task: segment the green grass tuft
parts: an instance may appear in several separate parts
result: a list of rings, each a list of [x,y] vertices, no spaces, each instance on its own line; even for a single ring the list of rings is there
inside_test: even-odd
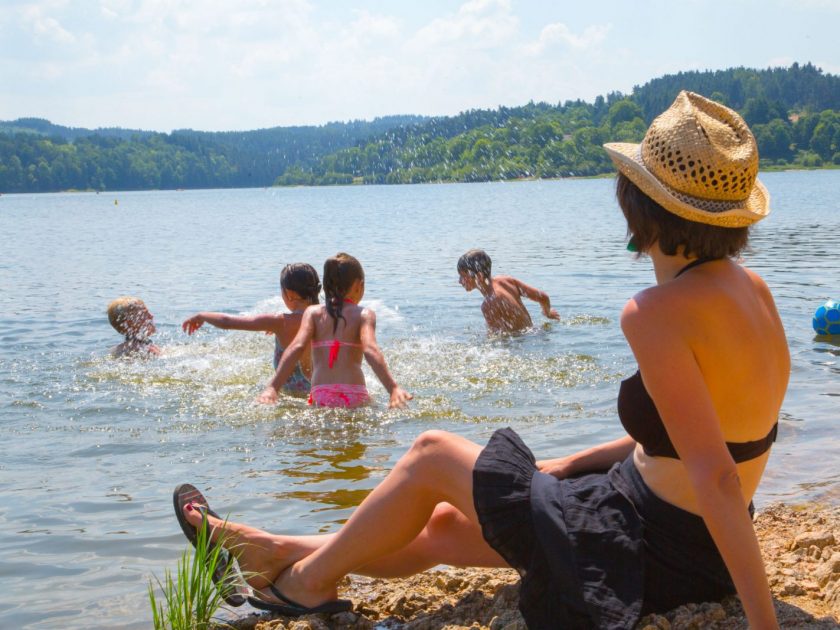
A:
[[[213,627],[231,627],[221,622],[212,619],[224,602],[223,596],[211,578],[227,552],[223,548],[221,535],[215,544],[210,542],[207,532],[207,522],[205,518],[197,534],[195,551],[190,545],[183,553],[178,563],[175,575],[166,568],[163,581],[154,576],[154,580],[162,595],[162,601],[158,600],[154,583],[150,580],[148,586],[148,594],[153,616],[153,626],[155,630],[207,630]],[[233,588],[233,562],[229,562],[219,584]]]

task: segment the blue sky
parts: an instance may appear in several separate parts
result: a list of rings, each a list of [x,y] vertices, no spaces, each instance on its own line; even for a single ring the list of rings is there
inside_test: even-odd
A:
[[[321,1],[311,0],[38,0],[34,1],[2,0],[0,7],[0,121],[28,116],[43,117],[61,125],[88,127],[111,126],[169,131],[173,129],[231,130],[307,124],[398,114],[451,115],[467,109],[525,104],[528,100],[557,102],[630,89],[653,78],[682,70],[780,66],[809,61],[833,74],[840,74],[840,0],[657,0],[580,2],[521,0],[427,0],[411,2],[376,0]]]

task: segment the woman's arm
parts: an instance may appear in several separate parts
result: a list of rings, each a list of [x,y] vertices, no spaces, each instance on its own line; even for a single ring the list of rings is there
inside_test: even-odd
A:
[[[670,438],[686,470],[697,501],[698,508],[730,573],[752,628],[778,628],[777,622],[761,553],[741,489],[737,468],[726,446],[718,416],[699,365],[683,334],[677,327],[683,325],[668,309],[656,304],[641,306],[632,299],[622,314],[622,327],[638,361],[644,383],[658,410]]]
[[[201,312],[183,321],[182,330],[190,336],[205,323],[209,323],[215,327],[223,329],[231,329],[253,331],[275,332],[282,327],[284,318],[283,314],[263,314],[243,316],[231,315],[218,312]]]
[[[290,376],[299,360],[301,355],[314,335],[313,306],[304,312],[299,329],[294,339],[284,351],[279,362],[273,378],[256,401],[261,404],[273,404],[277,402],[277,395],[278,391]]]
[[[560,479],[583,473],[608,470],[615,463],[623,461],[634,449],[636,442],[629,436],[625,436],[616,440],[592,447],[565,457],[537,462],[537,466],[541,472],[551,474]]]
[[[365,359],[373,370],[375,374],[390,395],[389,407],[405,407],[407,402],[414,397],[401,388],[390,373],[384,357],[378,346],[375,335],[376,317],[373,311],[366,308],[361,312],[360,338]]]

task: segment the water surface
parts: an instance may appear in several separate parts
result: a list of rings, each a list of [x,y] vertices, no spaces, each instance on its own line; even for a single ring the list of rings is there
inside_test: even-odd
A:
[[[614,408],[618,382],[636,369],[616,320],[625,300],[654,280],[649,260],[634,260],[624,249],[624,221],[613,199],[611,179],[489,184],[19,195],[0,196],[0,520],[4,532],[0,539],[0,627],[147,628],[151,619],[144,592],[149,577],[174,566],[185,542],[172,513],[171,490],[186,480],[205,490],[218,512],[270,529],[292,533],[334,531],[423,429],[447,429],[481,442],[502,425],[515,427],[539,456],[556,456],[621,435]],[[773,195],[773,214],[756,228],[746,263],[764,276],[776,296],[792,350],[793,373],[776,444],[756,504],[813,499],[837,487],[840,444],[835,427],[840,405],[840,344],[815,339],[809,320],[818,304],[840,296],[840,258],[838,254],[840,171],[769,173],[762,177]],[[256,408],[252,402],[271,373],[272,338],[205,328],[192,339],[180,332],[180,322],[198,310],[258,312],[280,310],[279,271],[287,262],[306,261],[320,269],[324,258],[339,251],[349,251],[361,260],[367,273],[365,304],[377,311],[379,341],[397,380],[417,397],[407,411],[387,411],[385,391],[368,371],[374,406],[354,412],[309,409],[302,399],[285,397],[277,408]],[[496,340],[485,335],[478,293],[466,294],[457,282],[456,258],[471,247],[483,247],[492,255],[495,272],[511,274],[548,292],[564,320],[548,324],[532,304],[536,330],[520,337]],[[154,313],[165,354],[156,361],[130,362],[107,359],[107,348],[119,342],[104,314],[108,301],[124,293],[142,297]]]

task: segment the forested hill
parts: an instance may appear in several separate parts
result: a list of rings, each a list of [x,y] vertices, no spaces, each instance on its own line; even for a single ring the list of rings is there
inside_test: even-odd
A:
[[[104,190],[251,187],[268,186],[292,164],[306,169],[315,166],[322,157],[399,126],[414,124],[427,118],[419,116],[390,116],[367,121],[336,122],[318,126],[281,127],[239,132],[206,132],[187,129],[174,131],[170,134],[114,128],[92,130],[55,125],[46,120],[30,118],[0,123],[0,192],[33,192],[78,189]]]
[[[558,177],[612,172],[612,168],[600,144],[607,141],[639,141],[651,119],[669,106],[680,89],[690,89],[740,110],[756,135],[764,166],[793,164],[810,167],[840,164],[840,79],[809,64],[788,67],[762,70],[739,68],[718,71],[686,72],[655,79],[625,95],[617,92],[596,98],[594,102],[535,103],[492,110],[473,110],[446,117],[397,116],[312,127],[285,127],[239,132],[202,132],[182,129],[168,134],[122,129],[78,129],[63,127],[35,118],[0,123],[0,192],[23,192],[74,189],[143,189],[306,185],[451,181],[482,181],[531,177]]]
[[[280,185],[347,183],[409,183],[437,181],[483,181],[538,177],[590,176],[614,171],[601,145],[608,141],[640,141],[649,122],[668,107],[682,88],[709,96],[740,111],[755,132],[764,166],[797,164],[808,168],[840,163],[840,77],[827,74],[810,64],[763,70],[740,68],[717,71],[679,73],[655,79],[625,95],[617,92],[597,97],[593,103],[570,101],[556,105],[540,103],[520,107],[470,111],[452,117],[436,118],[405,128],[389,131],[374,139],[324,157],[314,168],[292,167],[277,179]]]

